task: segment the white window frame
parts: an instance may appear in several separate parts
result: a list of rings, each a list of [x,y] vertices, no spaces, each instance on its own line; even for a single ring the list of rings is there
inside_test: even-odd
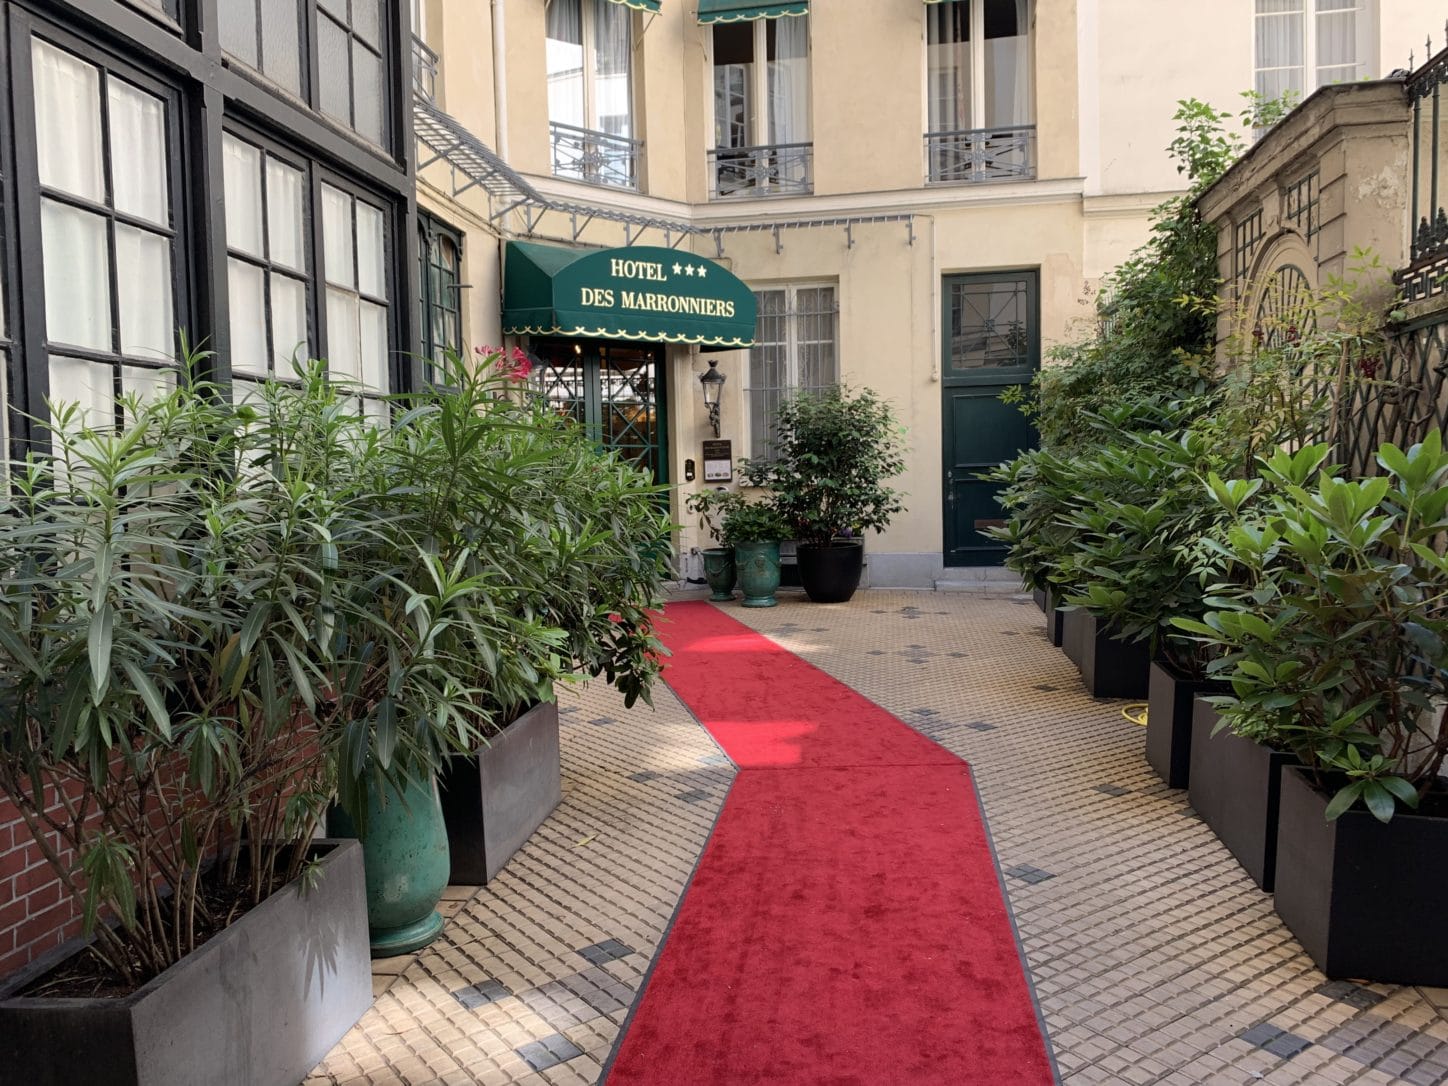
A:
[[[756,294],[782,291],[785,295],[785,376],[777,391],[784,397],[800,391],[802,387],[820,389],[838,386],[842,380],[841,347],[839,314],[841,309],[839,281],[823,279],[754,284],[749,288]],[[830,385],[802,386],[800,382],[800,330],[797,298],[800,291],[826,289],[834,291],[833,318],[831,332],[834,360],[834,380]],[[748,448],[747,456],[764,458],[767,450],[754,448],[756,401],[755,394],[773,390],[756,388],[751,383],[743,388],[746,403]],[[751,358],[745,365],[752,383],[752,347]]]
[[[980,131],[995,127],[986,124],[986,91],[985,0],[950,0],[954,3],[969,5],[968,26],[973,29],[969,42],[971,77],[970,104],[970,122],[965,131]],[[1036,101],[1035,20],[1037,12],[1037,0],[1032,0],[1027,8],[1027,46],[1029,90],[1029,120],[1025,123],[1032,127],[1036,122]],[[928,52],[930,45],[930,7],[926,7],[927,21],[923,30],[925,49],[926,123],[928,132],[952,131],[930,126],[930,108],[935,89],[931,85]]]
[[[772,128],[771,112],[769,108],[769,71],[767,35],[771,19],[758,18],[751,21],[752,39],[751,72],[746,130],[746,147],[771,146],[778,142]],[[716,23],[710,27],[709,42],[709,94],[712,112],[718,105],[715,80],[718,67],[714,62],[714,34],[718,27],[730,24]],[[796,141],[802,143],[813,141],[812,93],[809,93],[806,114],[809,124],[809,139]],[[812,67],[813,62],[812,34],[805,61]],[[715,137],[711,143],[716,150],[735,150],[720,144]],[[713,131],[717,136],[719,120],[716,112],[713,116]],[[779,18],[802,18],[807,20],[811,17],[807,14],[798,16],[783,16]],[[808,88],[812,92],[812,81]]]
[[[597,51],[598,34],[593,0],[579,0],[583,59],[583,128],[592,132],[604,133],[598,110],[598,94],[596,88],[598,60]],[[638,117],[635,83],[634,56],[638,41],[632,9],[624,7],[628,14],[630,59],[628,77],[629,132],[626,138],[637,139]],[[564,121],[559,121],[550,114],[549,123],[568,124]],[[550,5],[558,0],[547,0]]]
[[[1303,7],[1301,13],[1260,12],[1254,0],[1251,26],[1253,63],[1253,87],[1261,94],[1259,76],[1265,72],[1300,72],[1302,85],[1300,102],[1325,84],[1321,79],[1321,71],[1325,68],[1335,69],[1348,67],[1344,64],[1318,64],[1318,21],[1321,16],[1351,11],[1354,15],[1356,44],[1355,79],[1371,77],[1377,65],[1376,33],[1377,23],[1377,0],[1356,0],[1353,8],[1319,12],[1319,0],[1302,0]],[[1303,24],[1301,65],[1264,65],[1256,50],[1257,30],[1262,20],[1280,19],[1289,14],[1300,14]]]

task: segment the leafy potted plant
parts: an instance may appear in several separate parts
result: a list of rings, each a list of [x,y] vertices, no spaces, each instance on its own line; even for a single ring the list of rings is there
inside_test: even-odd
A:
[[[899,493],[884,482],[903,471],[901,431],[888,404],[869,388],[853,391],[840,386],[819,392],[800,392],[786,399],[778,408],[771,459],[746,461],[741,472],[747,483],[769,487],[788,536],[798,541],[799,576],[809,598],[817,602],[846,602],[858,588],[863,568],[863,531],[882,531],[903,508]]]
[[[686,509],[698,515],[701,526],[718,545],[701,551],[706,580],[711,590],[711,601],[726,602],[733,599],[733,590],[737,582],[737,571],[732,540],[723,535],[722,516],[727,506],[727,490],[706,489],[689,495],[686,501]]]
[[[1216,704],[1228,728],[1247,733],[1266,731],[1301,763],[1282,774],[1277,846],[1277,911],[1326,974],[1438,986],[1448,981],[1448,936],[1435,925],[1416,925],[1411,940],[1381,915],[1384,901],[1398,917],[1435,916],[1443,908],[1442,874],[1429,859],[1448,851],[1448,795],[1438,774],[1448,750],[1448,620],[1448,561],[1435,546],[1448,526],[1448,458],[1438,431],[1405,451],[1388,443],[1377,451],[1381,477],[1347,481],[1324,471],[1314,482],[1297,477],[1278,487],[1264,515],[1236,517],[1237,500],[1251,485],[1240,481],[1223,502],[1236,519],[1227,542],[1232,556],[1249,574],[1243,586],[1222,596],[1221,607],[1190,629],[1226,650],[1221,669],[1234,688]],[[1281,452],[1264,475],[1278,483],[1295,458]],[[1326,447],[1302,449],[1297,458],[1326,456]]]
[[[736,492],[731,492],[722,502],[721,530],[724,537],[733,540],[739,586],[743,593],[742,605],[746,607],[773,607],[777,602],[775,595],[780,583],[780,541],[787,535],[786,523],[770,499],[751,500]]]

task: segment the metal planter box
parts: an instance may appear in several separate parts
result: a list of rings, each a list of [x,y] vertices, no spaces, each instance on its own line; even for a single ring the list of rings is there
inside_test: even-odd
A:
[[[0,990],[0,1079],[32,1086],[197,1086],[245,1083],[249,1086],[293,1086],[307,1076],[373,1003],[362,850],[356,841],[322,841],[321,878],[306,894],[296,882],[280,890],[176,964],[129,996],[114,998],[55,998],[14,996],[35,974],[22,975]]]
[[[1189,784],[1194,705],[1196,696],[1202,694],[1224,693],[1230,688],[1219,680],[1193,680],[1183,678],[1159,659],[1151,664],[1148,691],[1148,712],[1145,747],[1147,761],[1162,780],[1171,788],[1186,788]]]
[[[1189,802],[1262,890],[1272,892],[1275,882],[1277,837],[1283,767],[1294,764],[1294,757],[1224,731],[1213,737],[1212,732],[1218,718],[1214,707],[1198,698],[1194,708],[1190,759]]]
[[[1274,902],[1276,911],[1321,970],[1332,978],[1355,978],[1384,983],[1436,987],[1448,986],[1448,931],[1433,918],[1441,917],[1448,894],[1439,858],[1448,855],[1448,818],[1415,814],[1402,808],[1384,825],[1359,805],[1329,824],[1324,817],[1329,797],[1318,791],[1299,767],[1283,771],[1276,868],[1280,876]]]
[[[541,703],[520,716],[476,754],[451,756],[440,775],[441,797],[451,856],[450,883],[479,886],[491,880],[561,801],[559,722],[557,703]]]
[[[1052,645],[1063,648],[1064,620],[1067,613],[1058,606],[1059,598],[1053,593],[1043,593],[1045,618],[1047,635]]]
[[[1147,694],[1150,659],[1146,642],[1126,642],[1114,639],[1091,613],[1079,609],[1064,612],[1062,648],[1078,667],[1088,693],[1097,698],[1142,698]]]

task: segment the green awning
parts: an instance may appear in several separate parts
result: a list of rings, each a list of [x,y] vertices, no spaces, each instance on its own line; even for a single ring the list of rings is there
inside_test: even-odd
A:
[[[633,9],[656,14],[660,13],[661,7],[661,0],[612,0],[614,2]]]
[[[505,251],[502,318],[504,333],[701,344],[720,348],[743,348],[753,344],[757,304],[750,288],[719,263],[670,248],[641,246],[604,250],[578,250],[536,243],[509,241]]]
[[[699,0],[698,19],[701,24],[806,15],[808,11],[808,0]]]

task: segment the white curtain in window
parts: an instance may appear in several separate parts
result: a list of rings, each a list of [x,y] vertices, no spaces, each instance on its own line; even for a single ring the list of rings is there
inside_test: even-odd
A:
[[[1355,80],[1359,77],[1364,58],[1359,47],[1359,17],[1357,0],[1318,0],[1316,20],[1316,85]]]
[[[75,427],[111,428],[114,420],[114,372],[109,364],[52,355],[49,362],[50,392],[49,401],[54,404],[77,404],[81,410],[75,422]]]
[[[299,271],[304,269],[303,250],[303,231],[304,227],[302,177],[300,172],[274,159],[268,159],[266,171],[268,256],[272,262]]]
[[[1027,126],[1032,120],[1028,0],[985,0],[983,41],[984,51],[985,112],[980,126],[989,128]]]
[[[971,0],[932,4],[927,10],[928,121],[931,132],[954,131],[973,127],[971,105],[972,68],[969,35]]]
[[[1288,89],[1300,95],[1304,92],[1303,70],[1305,41],[1304,0],[1256,0],[1255,33],[1256,76],[1254,89],[1265,98],[1280,98]]]
[[[32,50],[34,77],[39,183],[100,203],[105,200],[101,127],[99,70],[36,37]]]
[[[116,209],[163,226],[169,225],[166,157],[165,106],[163,101],[111,77],[107,81],[108,115],[111,141],[113,200]]]
[[[633,132],[631,113],[632,14],[629,8],[612,0],[592,0],[595,35],[594,122],[598,130],[615,135],[631,137]]]
[[[223,138],[223,175],[227,244],[230,249],[258,257],[263,256],[263,204],[261,182],[261,152],[251,145],[228,135]]]
[[[266,375],[268,371],[265,337],[265,273],[259,268],[236,258],[228,260],[228,289],[230,316],[231,366],[235,372]]]
[[[768,68],[770,124],[770,141],[777,144],[810,142],[809,33],[809,21],[806,15],[785,17],[771,20],[771,28],[775,35],[775,49]]]
[[[171,360],[174,356],[170,242],[165,236],[118,223],[115,227],[119,315],[121,353],[138,357]]]
[[[111,307],[106,221],[100,216],[46,198],[42,203],[42,234],[47,332],[49,341],[105,351],[111,350]]]
[[[581,127],[586,127],[584,108],[584,61],[582,15],[582,0],[549,0],[546,12],[546,64],[550,121]]]

